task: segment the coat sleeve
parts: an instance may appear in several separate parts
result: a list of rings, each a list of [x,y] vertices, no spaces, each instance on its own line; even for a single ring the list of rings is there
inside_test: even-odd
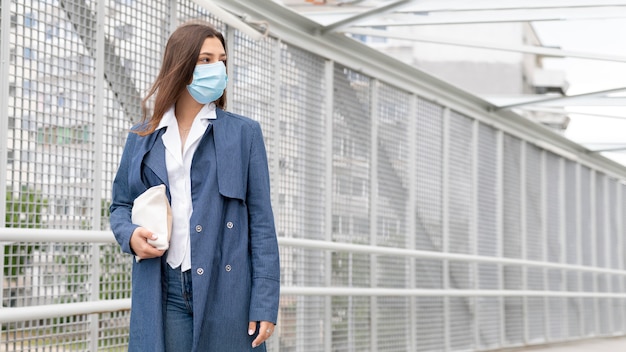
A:
[[[277,322],[280,291],[280,272],[279,253],[270,195],[270,183],[267,157],[262,134],[260,126],[255,122],[251,143],[246,201],[248,207],[250,246],[252,273],[252,282],[249,321],[264,321]]]
[[[123,252],[134,254],[130,246],[130,237],[134,231],[138,226],[132,223],[131,219],[133,202],[134,200],[131,196],[130,188],[128,182],[128,173],[133,152],[134,145],[137,135],[131,132],[128,136],[122,155],[119,167],[112,186],[112,200],[110,208],[110,223],[112,231]]]

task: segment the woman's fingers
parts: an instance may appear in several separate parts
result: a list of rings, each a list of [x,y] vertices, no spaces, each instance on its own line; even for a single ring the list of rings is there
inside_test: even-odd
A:
[[[163,250],[159,250],[154,247],[147,242],[148,239],[156,239],[154,234],[148,230],[142,227],[137,227],[131,236],[130,243],[131,248],[138,257],[142,259],[147,259],[152,258],[159,257],[163,255],[165,251]]]
[[[254,348],[258,346],[267,340],[274,332],[275,324],[265,321],[260,321],[259,334],[252,343],[252,347]],[[249,334],[252,327],[256,328],[256,322],[249,322]],[[255,329],[252,329],[253,333],[254,333]]]

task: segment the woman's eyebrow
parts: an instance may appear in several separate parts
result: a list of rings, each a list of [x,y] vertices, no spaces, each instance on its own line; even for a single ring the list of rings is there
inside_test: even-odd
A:
[[[204,55],[213,56],[217,55],[215,53],[205,52],[201,52],[200,55]],[[224,57],[227,55],[224,53],[220,53],[219,55],[220,57]]]

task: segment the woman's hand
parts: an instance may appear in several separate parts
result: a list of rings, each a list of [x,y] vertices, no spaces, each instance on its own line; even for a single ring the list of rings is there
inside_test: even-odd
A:
[[[275,324],[267,321],[260,321],[259,333],[255,340],[252,343],[252,347],[255,348],[267,340],[272,334],[274,332]],[[257,322],[249,322],[248,334],[253,335],[256,330]]]
[[[146,259],[160,257],[164,254],[165,250],[159,250],[154,247],[147,242],[148,239],[155,240],[157,236],[148,230],[142,227],[137,227],[133,232],[130,239],[130,247],[138,257],[142,259]]]

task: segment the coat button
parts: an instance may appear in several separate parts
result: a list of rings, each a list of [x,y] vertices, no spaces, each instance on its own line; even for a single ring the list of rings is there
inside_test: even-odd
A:
[[[229,221],[226,225],[228,229],[232,229],[233,227],[233,223]]]
[[[226,265],[225,268],[226,271],[229,272],[233,269],[232,268],[231,265]]]
[[[202,231],[202,227],[201,225],[197,225],[195,228],[196,232],[198,232],[198,233]]]
[[[202,268],[198,268],[196,271],[198,275],[203,275],[204,271]]]

